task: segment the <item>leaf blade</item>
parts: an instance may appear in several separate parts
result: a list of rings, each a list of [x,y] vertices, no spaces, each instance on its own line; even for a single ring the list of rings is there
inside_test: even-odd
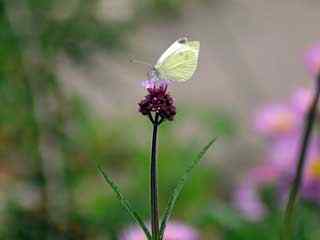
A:
[[[161,222],[160,229],[160,239],[162,240],[163,238],[166,225],[169,219],[172,214],[175,204],[187,181],[193,169],[195,168],[206,153],[216,140],[216,138],[214,138],[201,150],[197,156],[191,163],[187,168],[184,173],[179,180],[171,195],[162,220]]]
[[[152,238],[150,232],[143,221],[139,215],[132,207],[128,200],[123,196],[118,187],[112,180],[103,170],[101,167],[101,166],[98,165],[98,169],[106,181],[112,189],[116,195],[118,199],[127,212],[139,225],[145,234],[148,240],[151,240]]]

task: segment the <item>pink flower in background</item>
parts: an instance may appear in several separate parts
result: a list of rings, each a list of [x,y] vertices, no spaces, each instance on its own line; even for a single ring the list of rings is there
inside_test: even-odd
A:
[[[299,134],[303,123],[304,115],[308,108],[311,103],[312,96],[312,92],[305,88],[298,88],[293,94],[290,101],[284,103],[278,104],[270,104],[263,107],[256,115],[254,121],[255,131],[260,134],[264,135],[267,137],[285,137]]]
[[[320,151],[315,155],[310,154],[305,168],[304,177],[301,189],[301,195],[304,200],[312,202],[320,205]],[[287,172],[287,174],[282,174],[279,178],[278,183],[279,181],[279,192],[282,200],[285,200],[287,198],[290,185],[293,179],[294,174],[292,171],[291,173]]]
[[[264,162],[261,165],[250,170],[243,182],[239,184],[234,194],[235,204],[244,216],[252,220],[260,220],[267,212],[266,207],[262,201],[260,194],[261,190],[267,185],[273,184],[278,190],[280,200],[284,200],[288,195],[289,189],[295,173],[295,168],[300,145],[304,116],[308,110],[312,100],[312,92],[304,88],[300,88],[295,91],[290,100],[284,103],[267,105],[257,114],[254,120],[254,130],[268,140],[266,143],[266,153]],[[302,198],[315,203],[320,204],[320,140],[319,133],[315,133],[310,146],[308,150],[304,175],[301,191]],[[320,42],[306,53],[305,58],[305,63],[310,74],[314,77],[320,77]]]
[[[255,122],[255,130],[259,133],[267,136],[272,137],[280,135],[286,135],[290,134],[296,130],[297,124],[297,120],[295,112],[288,105],[284,104],[272,104],[274,105],[269,105],[265,107],[256,115]]]
[[[311,93],[310,89],[302,88],[298,88],[294,93],[291,98],[291,103],[294,111],[296,111],[298,115],[299,114],[301,118],[303,118],[303,114],[306,112],[310,105],[312,100],[312,91]]]
[[[171,222],[167,224],[167,225],[164,236],[164,240],[201,240],[197,231],[191,227],[186,225],[179,222]],[[146,240],[146,238],[142,230],[137,226],[133,226],[125,230],[121,235],[119,239],[122,240]]]
[[[256,186],[251,184],[243,184],[239,187],[238,187],[234,194],[235,206],[240,212],[246,218],[251,221],[258,221],[262,219],[265,215],[267,210],[260,198],[258,189],[256,189]]]
[[[283,200],[287,195],[295,172],[295,168],[297,159],[297,154],[299,150],[298,137],[296,140],[292,139],[294,143],[290,144],[290,140],[286,140],[287,142],[281,147],[275,146],[279,148],[274,148],[274,152],[273,159],[275,161],[270,161],[273,165],[277,167],[279,171],[279,192]],[[305,169],[302,187],[301,192],[302,198],[306,200],[315,202],[320,204],[320,162],[319,139],[316,137],[314,137],[308,150]],[[287,148],[285,147],[287,143]]]
[[[237,189],[234,194],[235,206],[240,212],[244,217],[251,221],[258,221],[262,219],[266,214],[267,210],[260,198],[259,192],[255,185],[248,184],[244,184],[237,188]]]
[[[307,52],[305,56],[305,63],[307,68],[309,72],[312,76],[317,77],[320,72],[320,43],[319,43],[310,48]]]
[[[300,134],[296,134],[288,137],[279,138],[270,143],[266,151],[266,155],[265,158],[267,163],[273,166],[282,172],[284,171],[288,172],[288,171],[292,172],[294,165],[295,160],[296,162],[296,156],[298,152],[298,148],[300,141]]]
[[[254,126],[256,131],[269,141],[266,141],[266,149],[263,163],[249,170],[245,178],[238,186],[234,195],[235,205],[238,209],[247,219],[255,221],[260,220],[268,213],[267,209],[261,198],[261,190],[270,185],[276,188],[279,195],[279,205],[287,197],[291,182],[295,173],[295,168],[300,145],[304,116],[309,106],[311,99],[311,92],[303,88],[298,88],[287,103],[268,105],[261,110],[256,117]],[[308,150],[303,183],[301,190],[301,195],[305,200],[320,204],[320,137],[315,133],[311,141],[311,144]]]
[[[240,211],[240,213],[248,219],[252,221],[258,221],[262,219],[265,215],[267,211],[265,206],[260,197],[260,192],[265,186],[270,185],[274,183],[278,176],[278,170],[271,165],[267,165],[265,164],[251,169],[246,178],[240,185],[236,190],[234,195],[235,203],[236,208]]]
[[[270,144],[269,149],[268,147],[266,158],[268,163],[272,165],[277,168],[280,172],[291,173],[295,170],[294,168],[296,164],[300,143],[300,136],[301,135],[297,134],[290,137],[284,138],[280,138]],[[307,163],[312,156],[317,155],[319,151],[319,139],[316,137],[314,137],[311,142],[310,147],[308,150],[308,157]]]
[[[303,184],[302,191],[302,195],[307,199],[314,202],[320,203],[320,153],[316,158],[312,159],[311,160],[307,167],[306,172],[305,181]]]
[[[265,185],[268,184],[272,183],[276,179],[279,174],[279,170],[272,165],[268,164],[263,164],[261,165],[252,169],[251,170],[248,175],[247,182],[249,182],[253,183],[257,186]]]

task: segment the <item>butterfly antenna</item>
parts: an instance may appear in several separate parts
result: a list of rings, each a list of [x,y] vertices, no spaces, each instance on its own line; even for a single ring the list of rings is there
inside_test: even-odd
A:
[[[151,69],[153,66],[151,64],[146,62],[134,59],[130,59],[131,64],[132,63],[135,63],[145,65],[150,67]]]

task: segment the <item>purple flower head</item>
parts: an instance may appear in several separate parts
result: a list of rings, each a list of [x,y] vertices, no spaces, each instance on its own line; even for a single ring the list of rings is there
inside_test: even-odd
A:
[[[159,88],[167,88],[169,84],[169,82],[165,80],[154,80],[150,79],[150,80],[143,81],[142,84],[143,87],[148,90],[148,89]]]
[[[309,72],[312,76],[316,77],[319,75],[320,71],[320,43],[318,43],[316,44],[306,52],[305,57],[305,63],[307,68]]]
[[[139,111],[144,115],[149,115],[153,113],[157,113],[164,119],[171,121],[173,120],[176,113],[176,109],[174,100],[167,91],[168,83],[155,77],[151,77],[150,80],[143,82],[149,94],[145,96],[143,100],[139,102]]]
[[[290,106],[283,104],[275,104],[267,106],[258,113],[255,119],[255,130],[259,133],[271,137],[282,135],[288,135],[292,133],[292,132],[296,130],[297,118],[296,114],[292,110]]]
[[[155,69],[151,69],[148,73],[148,80],[143,81],[142,84],[143,87],[148,90],[148,89],[167,88],[170,82],[171,81],[160,79],[156,70]]]
[[[178,222],[171,222],[167,224],[167,225],[164,236],[164,240],[200,240],[200,238],[198,232],[189,226],[186,225]],[[136,226],[132,226],[124,231],[120,236],[119,240],[146,240],[146,238],[143,232],[140,228]]]

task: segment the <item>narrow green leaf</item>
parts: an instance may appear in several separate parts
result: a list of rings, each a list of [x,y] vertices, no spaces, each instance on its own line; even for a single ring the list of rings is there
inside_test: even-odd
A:
[[[152,240],[151,234],[150,233],[144,222],[143,222],[141,218],[138,214],[132,207],[128,200],[122,195],[118,187],[117,186],[107,175],[99,165],[98,168],[101,173],[106,181],[110,186],[115,193],[118,199],[121,203],[122,205],[128,213],[140,226],[144,232],[148,240]]]
[[[162,240],[163,238],[166,225],[171,215],[174,208],[176,202],[186,182],[195,166],[197,165],[212,145],[215,142],[216,138],[214,138],[207,144],[197,156],[191,163],[185,171],[181,178],[179,180],[171,195],[162,220],[161,222],[160,233],[160,239]]]

